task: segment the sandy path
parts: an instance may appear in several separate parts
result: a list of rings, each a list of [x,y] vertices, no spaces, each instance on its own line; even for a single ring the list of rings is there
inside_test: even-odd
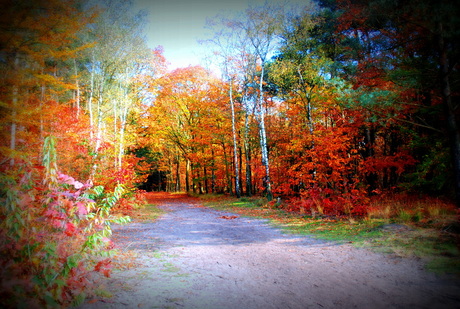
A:
[[[81,308],[231,308],[239,309],[264,308],[448,308],[460,308],[460,280],[444,278],[426,272],[416,261],[385,256],[347,245],[339,245],[310,238],[283,234],[278,230],[267,225],[265,221],[245,218],[225,219],[220,217],[229,214],[202,207],[179,200],[172,200],[163,206],[169,212],[154,223],[133,223],[129,225],[113,227],[117,244],[124,250],[135,250],[139,255],[140,266],[129,270],[115,272],[110,280],[108,287],[114,297],[85,304]]]

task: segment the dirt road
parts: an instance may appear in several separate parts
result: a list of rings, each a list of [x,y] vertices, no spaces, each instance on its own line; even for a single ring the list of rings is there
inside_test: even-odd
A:
[[[460,308],[460,283],[458,279],[442,278],[423,270],[417,261],[381,255],[347,245],[325,242],[306,237],[288,235],[268,225],[266,221],[244,218],[202,207],[187,200],[164,200],[163,208],[169,212],[153,223],[137,223],[113,227],[116,244],[126,251],[133,250],[138,256],[138,267],[114,273],[106,288],[113,296],[84,304],[81,308],[226,308],[230,309],[277,308]]]

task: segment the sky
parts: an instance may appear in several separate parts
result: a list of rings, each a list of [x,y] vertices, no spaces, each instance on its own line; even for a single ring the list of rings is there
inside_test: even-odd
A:
[[[186,67],[190,65],[201,65],[205,66],[206,47],[198,43],[198,40],[202,40],[210,38],[205,28],[206,20],[209,16],[211,18],[219,14],[233,14],[244,11],[249,5],[253,6],[263,4],[266,0],[136,0],[136,7],[140,9],[146,9],[149,13],[148,18],[149,22],[146,31],[149,47],[153,48],[159,45],[164,46],[164,55],[170,64],[169,69],[172,70],[179,67]],[[309,0],[290,0],[298,2],[305,2]]]

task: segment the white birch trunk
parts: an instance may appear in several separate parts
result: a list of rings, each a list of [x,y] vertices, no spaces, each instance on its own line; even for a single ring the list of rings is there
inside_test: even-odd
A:
[[[102,133],[102,114],[103,92],[103,81],[101,81],[101,85],[99,87],[99,94],[97,102],[97,127],[95,143],[94,148],[94,162],[92,170],[90,177],[91,181],[93,179],[97,169],[97,161],[96,161],[99,153],[99,149],[101,145]]]
[[[94,93],[94,71],[95,69],[94,64],[95,58],[94,60],[94,55],[93,53],[92,60],[91,70],[90,79],[90,95],[88,101],[88,109],[90,121],[90,140],[92,141],[94,137],[94,133],[93,131],[94,125],[94,121],[93,108],[92,104]]]
[[[265,122],[265,111],[263,101],[263,86],[264,64],[263,59],[261,65],[262,66],[261,73],[259,88],[259,101],[258,103],[260,111],[260,140],[262,159],[262,163],[265,167],[265,177],[264,181],[266,188],[266,194],[268,199],[271,200],[272,198],[271,186],[270,175],[270,169],[268,157],[268,149],[266,133]]]
[[[102,125],[102,114],[103,94],[103,82],[101,82],[98,100],[97,101],[97,126],[96,137],[95,148],[94,150],[97,156],[101,143]]]
[[[245,154],[246,164],[245,176],[246,178],[246,193],[248,196],[252,196],[252,182],[251,161],[250,151],[249,138],[249,115],[247,111],[246,110],[245,117],[244,139]]]
[[[114,154],[118,153],[119,149],[119,145],[117,145],[117,138],[118,130],[117,126],[118,120],[117,122],[118,114],[118,106],[117,101],[116,99],[112,99],[113,113],[113,129],[114,149]],[[119,163],[118,155],[114,155],[114,165],[116,169],[120,169],[121,165]],[[121,114],[120,117],[121,119]]]
[[[119,143],[118,160],[118,167],[121,168],[124,153],[125,143],[125,139],[124,139],[126,127],[126,122],[129,109],[129,104],[127,103],[126,102],[125,107],[120,116],[121,120],[120,129]]]
[[[76,91],[76,99],[75,97],[77,112],[77,119],[79,118],[80,110],[80,90],[78,74],[78,70],[77,66],[76,59],[72,59],[74,60],[75,81]]]
[[[229,91],[231,110],[232,123],[233,145],[234,156],[235,172],[235,192],[237,197],[240,198],[241,196],[240,186],[239,173],[239,166],[237,148],[237,141],[235,123],[235,113],[234,109],[233,92],[233,78],[230,78],[230,87]]]

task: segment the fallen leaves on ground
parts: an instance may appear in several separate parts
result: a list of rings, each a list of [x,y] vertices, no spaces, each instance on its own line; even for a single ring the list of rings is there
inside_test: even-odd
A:
[[[239,216],[234,215],[230,216],[229,216],[224,215],[217,218],[221,219],[225,219],[229,220],[238,218]]]

